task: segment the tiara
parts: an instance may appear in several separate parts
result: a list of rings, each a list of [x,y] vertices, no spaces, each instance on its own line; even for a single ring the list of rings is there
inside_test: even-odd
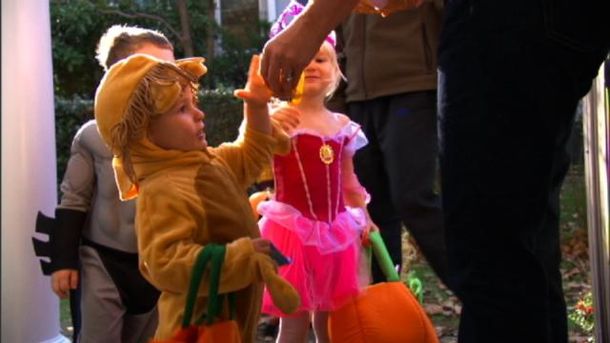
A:
[[[271,27],[269,36],[272,38],[283,31],[287,27],[288,27],[293,20],[302,13],[305,8],[302,4],[294,0],[291,1],[282,12]],[[330,31],[332,32],[324,39],[334,47],[336,46],[336,35],[334,31]]]

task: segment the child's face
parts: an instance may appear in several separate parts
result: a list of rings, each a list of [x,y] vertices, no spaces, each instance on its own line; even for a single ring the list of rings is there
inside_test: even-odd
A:
[[[175,150],[188,151],[205,149],[207,145],[203,122],[204,114],[197,106],[192,91],[187,85],[183,90],[181,96],[170,110],[152,119],[148,130],[149,138],[153,143],[161,148],[168,150]]]
[[[304,94],[319,95],[317,94],[326,96],[329,90],[336,81],[338,77],[336,66],[335,56],[332,56],[328,49],[328,47],[324,44],[309,64],[304,70],[305,80],[305,85]]]

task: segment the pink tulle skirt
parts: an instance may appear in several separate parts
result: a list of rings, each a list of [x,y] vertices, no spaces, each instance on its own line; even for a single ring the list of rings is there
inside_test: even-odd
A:
[[[303,216],[299,211],[289,205],[272,200],[260,204],[258,210],[263,217],[259,223],[262,236],[272,241],[281,252],[292,260],[290,264],[279,267],[279,274],[293,285],[301,297],[301,304],[297,312],[310,311],[330,311],[342,306],[349,298],[358,294],[362,286],[361,263],[361,254],[360,235],[366,224],[365,216],[361,209],[349,209],[339,214],[331,224],[319,222]],[[262,312],[279,317],[287,317],[273,303],[265,288]]]

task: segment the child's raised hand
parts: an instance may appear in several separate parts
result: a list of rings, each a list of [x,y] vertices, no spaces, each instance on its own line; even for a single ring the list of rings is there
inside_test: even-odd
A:
[[[234,95],[239,98],[243,99],[249,106],[258,107],[266,107],[272,95],[272,93],[265,83],[260,73],[260,55],[253,55],[251,61],[248,73],[248,80],[244,89],[239,89],[235,90]]]
[[[288,133],[292,131],[297,128],[300,123],[300,118],[301,114],[299,110],[293,107],[289,106],[282,106],[272,111],[270,115],[272,120],[278,123],[283,130]]]

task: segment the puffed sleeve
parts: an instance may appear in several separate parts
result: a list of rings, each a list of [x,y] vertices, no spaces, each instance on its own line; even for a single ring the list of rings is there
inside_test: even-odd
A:
[[[356,122],[350,121],[344,129],[348,139],[345,146],[345,149],[348,154],[353,156],[356,151],[361,148],[368,144],[368,140],[363,132],[361,128]]]

